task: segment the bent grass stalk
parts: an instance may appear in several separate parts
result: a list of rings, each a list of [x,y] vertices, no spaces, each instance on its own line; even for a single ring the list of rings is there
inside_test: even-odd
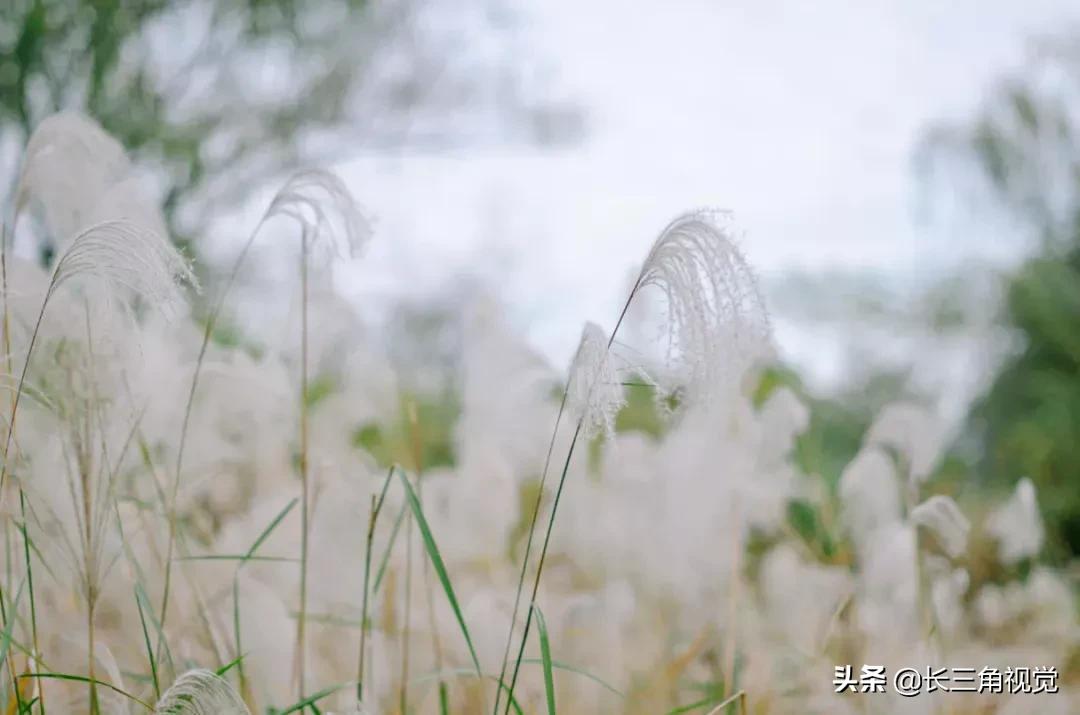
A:
[[[522,662],[535,609],[539,586],[559,504],[565,484],[571,461],[583,427],[584,414],[578,420],[568,449],[554,497],[532,586],[526,619],[508,691],[509,696],[513,695]],[[609,351],[636,295],[642,284],[643,276],[639,276],[622,309],[607,344]],[[539,511],[539,496],[538,504],[530,525],[530,539],[536,525],[536,517]],[[527,560],[522,564],[522,574],[527,569]],[[569,388],[564,392],[564,400]],[[504,713],[510,712],[508,706]]]

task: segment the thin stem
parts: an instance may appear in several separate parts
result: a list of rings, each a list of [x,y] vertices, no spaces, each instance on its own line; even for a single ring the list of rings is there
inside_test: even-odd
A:
[[[2,292],[3,312],[3,345],[7,375],[13,374],[12,353],[10,334],[10,317],[7,278],[7,224],[3,223],[0,235],[0,292]],[[26,516],[25,495],[20,483],[18,488],[23,526],[24,555],[27,572],[31,614],[33,657],[33,671],[37,673],[37,663],[40,657],[33,579],[29,551],[28,525]],[[45,706],[43,684],[39,681],[37,685],[39,693],[38,701],[41,714],[45,715]],[[0,628],[6,627],[6,615],[0,614]],[[9,442],[14,430],[14,422],[9,425],[8,437]],[[3,599],[3,588],[0,584],[0,604]],[[21,699],[17,685],[15,689],[17,699]],[[5,449],[4,459],[6,468],[7,449]],[[14,415],[15,405],[13,397],[12,414]],[[0,478],[0,489],[2,489],[2,478]]]
[[[411,607],[412,565],[412,547],[413,521],[411,510],[406,516],[406,554],[404,600],[404,614],[402,636],[402,651],[399,687],[399,707],[400,715],[408,715],[407,706],[407,689],[410,655]]]
[[[432,641],[432,646],[435,658],[436,671],[441,672],[443,665],[443,656],[440,633],[435,615],[434,596],[431,578],[431,565],[428,560],[424,560],[421,567],[423,579],[429,630]],[[417,477],[417,497],[422,507],[423,501],[424,482],[423,475],[424,468],[422,446],[423,441],[420,421],[414,400],[410,400],[407,408],[414,465]],[[441,693],[446,694],[446,683],[441,677],[438,684]]]
[[[92,599],[88,601],[87,621],[88,639],[88,670],[90,701],[90,706],[92,715],[98,715],[100,708],[96,687],[95,664],[94,652],[95,646],[95,637],[94,616],[95,606]]]
[[[8,471],[8,458],[15,428],[17,410],[35,345],[49,300],[52,294],[55,283],[50,282],[31,335],[24,363],[20,372],[20,376],[12,403],[11,413],[9,419],[9,424],[3,452],[3,459],[0,463],[0,503],[2,503],[4,492],[3,488]]]
[[[301,259],[301,354],[300,377],[300,429],[299,466],[301,482],[301,551],[299,613],[297,623],[297,660],[299,697],[302,701],[306,696],[305,678],[306,672],[306,624],[310,489],[308,457],[308,236],[306,228],[302,234]]]
[[[34,591],[33,571],[31,563],[30,546],[25,494],[20,485],[19,492],[20,508],[23,525],[22,531],[24,550],[24,557],[27,574],[27,581],[29,591],[33,656],[32,661],[32,673],[36,675],[40,653],[37,623],[37,612]],[[42,685],[40,681],[35,684],[39,690],[38,697],[38,703],[41,713],[45,714],[44,694]]]
[[[249,236],[232,267],[216,303],[207,317],[202,341],[193,372],[184,412],[178,444],[175,468],[169,503],[165,505],[169,520],[168,541],[166,551],[165,569],[160,624],[163,630],[166,621],[171,582],[171,574],[177,527],[175,509],[179,489],[183,459],[195,396],[205,358],[213,332],[224,306],[226,297],[237,279],[240,270],[265,220],[265,216],[257,225]]]
[[[513,694],[523,658],[528,638],[540,582],[560,499],[563,491],[571,460],[583,426],[583,417],[578,420],[567,454],[554,498],[533,584],[525,625],[510,684],[508,690],[506,707],[504,712],[508,715],[513,701]],[[607,344],[607,351],[611,348],[617,334],[641,285],[643,277],[639,276],[624,305]],[[537,509],[530,527],[530,538],[536,524]],[[522,572],[527,568],[527,559],[523,563]],[[500,674],[500,685],[504,675]],[[593,386],[589,387],[591,393]]]
[[[537,566],[537,572],[534,578],[524,629],[521,639],[507,695],[506,707],[504,713],[508,715],[513,701],[513,694],[523,658],[532,621],[541,577],[554,524],[556,514],[565,483],[571,459],[577,442],[582,430],[582,421],[578,420],[552,504],[552,508]]]
[[[496,696],[493,715],[497,715],[502,693],[502,684],[505,677],[513,638],[513,628],[516,623],[528,564],[531,554],[535,529],[539,516],[545,484],[558,431],[567,403],[569,391],[569,384],[563,393],[546,455],[531,519],[526,541],[525,553],[516,589],[514,604],[501,666],[496,685]]]
[[[365,661],[367,646],[367,636],[369,629],[369,597],[371,589],[369,585],[374,539],[375,527],[385,499],[394,470],[393,464],[389,469],[381,492],[379,496],[372,495],[371,507],[365,547],[364,578],[361,618],[361,631],[358,661],[357,692],[357,704],[363,703],[363,684],[365,676]]]

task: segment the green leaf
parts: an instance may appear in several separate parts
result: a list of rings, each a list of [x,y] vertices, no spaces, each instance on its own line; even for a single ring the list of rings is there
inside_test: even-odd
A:
[[[539,607],[534,607],[541,646],[541,656],[544,678],[548,715],[556,715],[556,707],[549,637],[545,619]]]
[[[466,642],[477,674],[481,675],[481,667],[471,637],[460,608],[444,563],[437,546],[414,489],[403,471],[399,472],[406,494],[407,500],[419,527],[426,550],[456,618]]]
[[[32,678],[61,680],[85,683],[98,686],[104,687],[117,693],[142,706],[150,712],[154,712],[154,707],[148,703],[120,688],[110,683],[103,681],[79,675],[60,673],[29,673],[18,676],[21,679]]]

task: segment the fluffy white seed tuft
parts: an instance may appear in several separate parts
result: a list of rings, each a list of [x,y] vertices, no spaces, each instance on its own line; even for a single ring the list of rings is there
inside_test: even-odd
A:
[[[926,409],[916,404],[900,402],[886,406],[877,416],[868,431],[866,439],[868,443],[894,449],[902,460],[910,480],[917,484],[926,480],[938,463],[944,444],[944,429],[935,415]]]
[[[729,387],[739,381],[747,368],[771,352],[771,330],[769,318],[753,272],[732,239],[727,214],[696,210],[678,217],[665,228],[651,249],[635,286],[635,292],[651,286],[660,290],[665,298],[667,314],[666,357],[689,396],[713,397],[718,388]]]
[[[274,197],[264,217],[263,222],[279,216],[291,217],[300,224],[309,247],[326,259],[355,257],[371,235],[371,227],[351,193],[339,177],[323,169],[314,168],[300,171],[294,174]]]
[[[155,715],[250,715],[250,712],[238,694],[228,682],[211,671],[203,669],[198,669],[184,672],[162,696],[154,710]]]
[[[139,225],[125,220],[112,220],[91,226],[78,234],[57,260],[48,290],[50,296],[65,283],[84,277],[99,279],[108,298],[119,299],[126,293],[144,300],[152,306],[167,312],[184,303],[178,284],[182,281],[195,286],[196,281],[189,265],[165,238]]]
[[[963,553],[966,548],[970,524],[953,499],[942,495],[934,495],[911,510],[910,518],[913,523],[926,527],[936,536],[940,544],[947,554],[954,558]]]
[[[567,406],[580,419],[585,436],[590,438],[598,434],[609,436],[614,433],[615,417],[625,403],[624,390],[608,346],[608,339],[601,328],[589,321],[584,327],[579,345],[572,364],[567,396]]]
[[[164,221],[157,206],[142,196],[138,180],[122,146],[92,119],[74,112],[64,112],[45,118],[29,138],[15,192],[16,216],[32,203],[39,205],[48,228],[59,245],[64,245],[79,231],[102,220],[122,218],[162,235],[166,232]]]
[[[998,540],[1000,559],[1007,564],[1013,564],[1025,558],[1036,556],[1042,547],[1045,535],[1044,528],[1039,512],[1034,483],[1028,478],[1023,478],[1017,485],[1013,494],[1007,502],[990,514],[987,523],[987,532]]]

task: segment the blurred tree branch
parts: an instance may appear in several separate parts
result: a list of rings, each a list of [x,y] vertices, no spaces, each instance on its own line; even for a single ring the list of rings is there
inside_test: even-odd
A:
[[[529,79],[529,60],[497,0],[462,1],[445,4],[415,0],[174,0],[7,0],[0,12],[0,135],[5,147],[22,146],[39,120],[60,109],[78,109],[95,118],[130,151],[137,165],[150,168],[175,239],[184,244],[199,236],[222,208],[232,207],[258,183],[296,164],[347,158],[349,151],[452,147],[478,141],[544,142],[575,139],[582,129],[577,107],[545,96]],[[10,182],[16,167],[8,165],[5,178]],[[495,46],[487,55],[473,48]]]

